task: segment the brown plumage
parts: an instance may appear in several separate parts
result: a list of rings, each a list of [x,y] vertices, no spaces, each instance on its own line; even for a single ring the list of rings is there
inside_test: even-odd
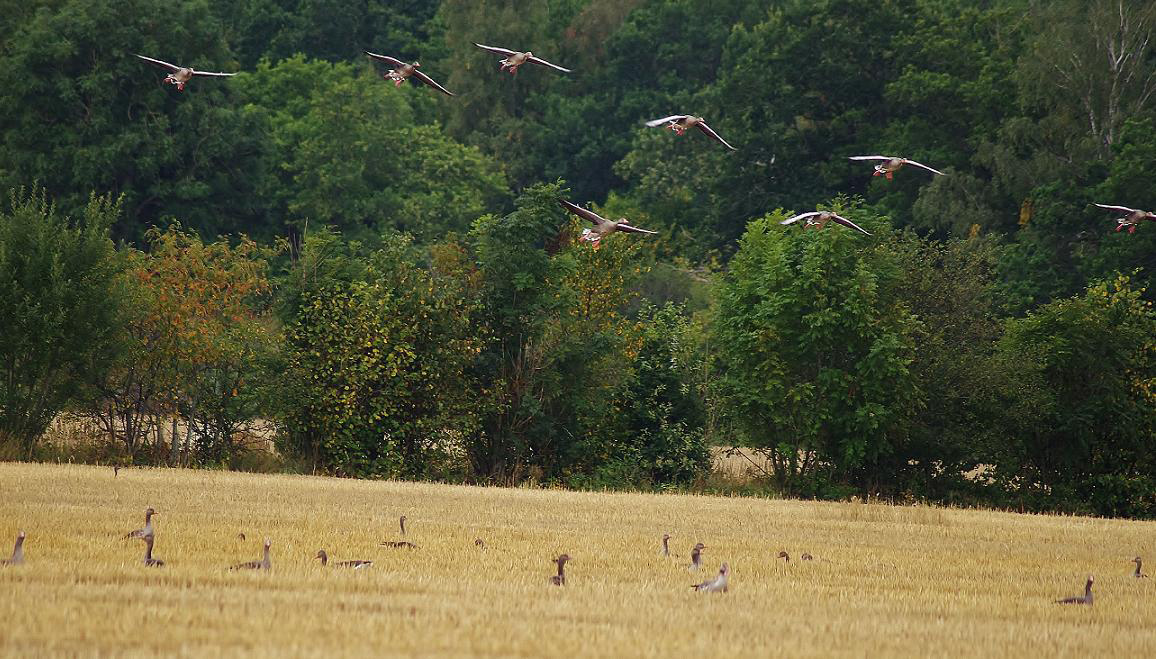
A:
[[[146,544],[146,549],[143,562],[145,566],[154,567],[160,567],[164,566],[164,561],[152,557],[155,537],[151,535],[144,537]]]
[[[1135,578],[1146,578],[1149,576],[1142,572],[1142,561],[1141,557],[1137,556],[1132,561],[1136,566],[1133,576]]]
[[[557,574],[551,577],[550,581],[553,585],[560,586],[564,586],[566,582],[564,571],[564,564],[572,559],[567,554],[563,554],[551,561],[557,564],[558,571]]]
[[[264,552],[261,560],[242,563],[231,566],[229,570],[271,570],[271,564],[270,553],[271,541],[267,538],[264,543]]]
[[[177,86],[178,91],[183,91],[185,85],[195,76],[224,77],[230,77],[236,75],[236,73],[209,72],[196,70],[190,67],[185,67],[179,66],[157,59],[136,54],[136,57],[167,69],[169,72],[165,79],[166,83],[173,84]]]
[[[780,558],[785,560],[784,561],[789,563],[790,559],[790,558],[789,554],[785,551],[780,551],[777,556],[776,558]]]
[[[151,507],[148,507],[145,512],[145,525],[143,528],[132,531],[128,533],[124,536],[124,539],[140,538],[143,539],[154,535],[154,531],[152,523],[152,517],[158,513]]]
[[[407,541],[387,541],[380,543],[380,546],[401,549],[416,549],[418,545]]]
[[[597,247],[600,246],[601,239],[615,232],[623,232],[649,234],[657,234],[657,232],[633,226],[624,218],[620,218],[616,221],[609,220],[588,209],[583,208],[566,200],[559,200],[559,204],[571,213],[590,222],[595,226],[583,230],[582,239],[592,243]]]
[[[348,560],[333,563],[333,567],[356,569],[362,569],[371,566],[373,562],[369,560]],[[323,567],[328,566],[329,562],[327,553],[324,549],[320,549],[314,558],[320,560]]]
[[[421,63],[416,61],[410,64],[392,57],[364,51],[370,57],[385,62],[394,67],[387,72],[383,77],[394,82],[395,87],[399,87],[406,79],[415,78],[449,96],[455,95],[442,86],[427,75],[417,69]]]
[[[703,543],[699,542],[691,549],[691,564],[687,569],[691,571],[696,571],[700,569],[702,564],[702,552],[706,547]]]
[[[1069,604],[1083,604],[1092,605],[1093,603],[1092,587],[1094,579],[1090,574],[1086,583],[1084,596],[1074,596],[1055,601],[1058,603]]]
[[[0,565],[11,566],[20,565],[24,563],[24,557],[23,546],[26,536],[25,532],[22,530],[18,532],[11,558],[9,559],[0,560]]]

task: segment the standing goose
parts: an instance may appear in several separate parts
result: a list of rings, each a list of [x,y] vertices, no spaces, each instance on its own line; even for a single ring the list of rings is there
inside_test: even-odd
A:
[[[672,115],[646,122],[647,127],[656,127],[665,124],[674,132],[680,136],[684,135],[689,128],[697,127],[706,135],[733,151],[737,149],[728,143],[720,136],[705,122],[704,118],[692,115]]]
[[[22,530],[18,532],[11,559],[0,560],[0,565],[12,566],[24,564],[24,559],[23,544],[26,536],[25,532]]]
[[[164,81],[177,86],[178,91],[183,91],[185,84],[195,76],[226,77],[236,76],[236,73],[211,72],[196,70],[190,67],[182,67],[160,60],[137,54],[135,56],[141,59],[168,69],[170,72],[166,77]]]
[[[699,542],[691,549],[691,564],[687,569],[691,571],[698,571],[702,565],[702,560],[701,553],[706,547],[703,543]]]
[[[140,538],[145,539],[154,535],[154,529],[152,523],[152,517],[158,513],[150,506],[145,512],[145,524],[143,528],[132,531],[125,535],[124,539]]]
[[[668,533],[664,533],[662,539],[662,547],[659,554],[665,557],[669,557],[670,553],[669,549],[668,542],[671,537]]]
[[[368,56],[387,63],[394,67],[387,72],[383,77],[394,82],[395,87],[399,87],[407,79],[413,77],[449,96],[455,95],[443,87],[427,75],[418,70],[421,62],[415,61],[412,65],[392,57],[365,51]]]
[[[861,161],[877,160],[884,161],[874,166],[875,173],[872,176],[884,176],[889,180],[893,180],[893,173],[897,171],[906,165],[913,165],[924,169],[940,176],[944,175],[944,173],[910,159],[900,157],[872,155],[873,156],[853,156],[848,158],[852,160]]]
[[[729,565],[724,562],[720,568],[719,574],[714,578],[692,586],[691,587],[694,591],[717,592],[728,592],[728,586]]]
[[[813,556],[809,553],[805,552],[801,555],[801,560],[806,561],[810,561],[814,560]]]
[[[1152,221],[1156,221],[1156,213],[1121,206],[1107,205],[1095,203],[1095,206],[1105,209],[1126,213],[1125,217],[1116,218],[1118,225],[1116,229],[1117,232],[1128,226],[1129,234],[1134,233],[1141,222],[1147,220]]]
[[[403,538],[406,534],[405,525],[407,518],[404,514],[399,519],[400,531]]]
[[[1056,603],[1069,604],[1083,604],[1092,605],[1093,603],[1092,587],[1094,579],[1090,574],[1086,583],[1084,596],[1074,596],[1055,601]]]
[[[498,54],[505,55],[504,59],[500,60],[500,70],[508,70],[512,75],[516,75],[518,68],[524,64],[530,62],[549,67],[564,73],[571,73],[571,70],[551,63],[543,59],[537,57],[530,51],[520,52],[498,47],[493,47],[474,42],[474,45],[482,49]]]
[[[776,558],[780,558],[785,560],[784,561],[789,564],[790,558],[789,554],[785,551],[780,551],[777,556]]]
[[[1136,567],[1132,577],[1137,578],[1146,578],[1149,576],[1142,572],[1142,558],[1138,556],[1133,559],[1133,561],[1136,565]]]
[[[610,221],[587,209],[578,206],[566,200],[559,200],[560,204],[570,212],[593,223],[595,227],[582,230],[582,239],[592,243],[596,247],[600,246],[601,239],[617,231],[655,235],[659,232],[642,229],[634,226],[624,218],[620,218],[616,221]]]
[[[252,561],[234,565],[229,568],[231,570],[271,570],[270,550],[271,544],[270,540],[266,539],[264,543],[264,549],[263,558],[258,561]]]
[[[155,538],[152,534],[144,537],[146,544],[146,549],[143,562],[145,566],[154,567],[160,567],[164,566],[164,562],[162,560],[154,558],[152,554],[153,552]]]
[[[360,569],[370,567],[374,561],[366,560],[348,560],[333,563],[333,567]],[[314,558],[320,560],[323,567],[329,564],[327,552],[323,549],[320,549]]]
[[[804,224],[804,228],[822,229],[828,222],[833,221],[836,223],[855,230],[869,236],[873,235],[849,220],[831,211],[815,211],[797,215],[779,222],[782,225],[788,225],[796,222],[800,220],[806,220]]]
[[[572,559],[567,554],[563,554],[551,561],[557,564],[558,570],[557,575],[552,576],[550,580],[551,584],[558,586],[564,586],[566,582],[564,571],[564,564]]]

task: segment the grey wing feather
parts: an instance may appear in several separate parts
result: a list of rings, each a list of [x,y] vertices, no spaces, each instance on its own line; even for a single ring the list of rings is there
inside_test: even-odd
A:
[[[543,59],[533,56],[528,59],[532,62],[542,65],[550,67],[564,73],[571,73],[571,70],[551,63]]]
[[[516,54],[516,51],[498,47],[489,46],[474,42],[474,45],[485,50],[499,54],[507,55],[507,56]]]
[[[238,75],[235,73],[211,72],[202,71],[193,69],[193,75],[200,76],[224,77],[228,77]]]
[[[566,200],[558,200],[561,205],[572,213],[593,223],[599,225],[608,221],[594,212],[576,205]]]
[[[868,236],[873,235],[868,232],[849,220],[840,216],[834,214],[830,217],[837,223],[860,232]]]
[[[704,122],[700,122],[698,125],[699,129],[713,139],[719,142],[729,149],[732,150],[738,150],[728,143]]]
[[[413,76],[419,78],[422,82],[435,88],[449,96],[453,96],[454,94],[443,87],[427,75],[420,71],[414,70]]]
[[[156,64],[163,66],[173,71],[178,71],[181,67],[161,60],[137,54],[135,56],[143,60]]]
[[[658,119],[645,122],[648,127],[654,127],[674,121],[685,119],[688,115],[672,115]]]
[[[870,156],[852,156],[848,159],[860,161],[865,160],[890,160],[893,158],[890,156],[883,156],[874,155]]]
[[[1136,209],[1121,206],[1107,205],[1096,203],[1094,205],[1101,208],[1106,209],[1119,211],[1126,212],[1136,212]]]
[[[369,57],[383,61],[395,67],[400,67],[405,66],[405,63],[395,58],[388,56],[378,54],[368,51],[364,51]]]
[[[617,230],[627,232],[649,234],[654,235],[658,233],[657,231],[643,229],[624,223],[619,223],[617,226]]]
[[[786,225],[791,224],[797,221],[811,217],[819,214],[819,212],[808,212],[806,213],[800,214],[784,220],[780,222],[780,225]]]
[[[909,159],[904,158],[904,161],[908,164],[916,166],[932,172],[938,175],[945,175],[943,172]]]

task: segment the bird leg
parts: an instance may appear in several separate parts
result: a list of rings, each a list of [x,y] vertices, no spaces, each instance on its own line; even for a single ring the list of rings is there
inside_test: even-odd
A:
[[[1133,225],[1129,227],[1129,234],[1133,234],[1136,230],[1136,225]]]
[[[672,122],[670,126],[673,132],[680,136],[685,135],[686,129],[680,125],[676,123]]]
[[[1122,223],[1118,223],[1118,225],[1116,229],[1116,232],[1118,232],[1122,230],[1126,225]]]

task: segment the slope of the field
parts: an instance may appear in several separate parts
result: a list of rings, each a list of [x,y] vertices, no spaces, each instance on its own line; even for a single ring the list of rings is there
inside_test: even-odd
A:
[[[1155,558],[1156,524],[936,509],[663,495],[571,493],[195,471],[98,468],[0,463],[0,528],[5,556],[19,528],[27,531],[25,566],[0,568],[0,654],[166,654],[245,653],[267,655],[739,656],[1058,655],[1152,656],[1156,643],[1156,579],[1133,579],[1129,560],[1138,554]],[[705,576],[686,571],[688,548],[702,540],[709,575],[727,560],[733,571],[729,594],[694,593],[688,586]],[[168,563],[160,569],[140,565],[144,543],[119,538],[141,524],[146,505],[158,509],[156,555]],[[232,563],[257,559],[265,536],[272,540],[272,573],[229,572]],[[368,571],[324,569],[312,558],[323,547],[337,560],[363,558],[376,561]],[[1095,606],[1061,606],[1053,599],[1080,592],[1088,573],[1095,574]],[[564,589],[548,585],[552,558],[562,551],[572,556]],[[398,539],[397,517],[408,515],[408,538],[420,546],[410,551],[379,548],[380,541]],[[657,554],[662,533],[670,531],[678,558],[664,559]],[[774,558],[781,549],[792,554],[790,564]],[[805,550],[817,560],[798,561]]]

